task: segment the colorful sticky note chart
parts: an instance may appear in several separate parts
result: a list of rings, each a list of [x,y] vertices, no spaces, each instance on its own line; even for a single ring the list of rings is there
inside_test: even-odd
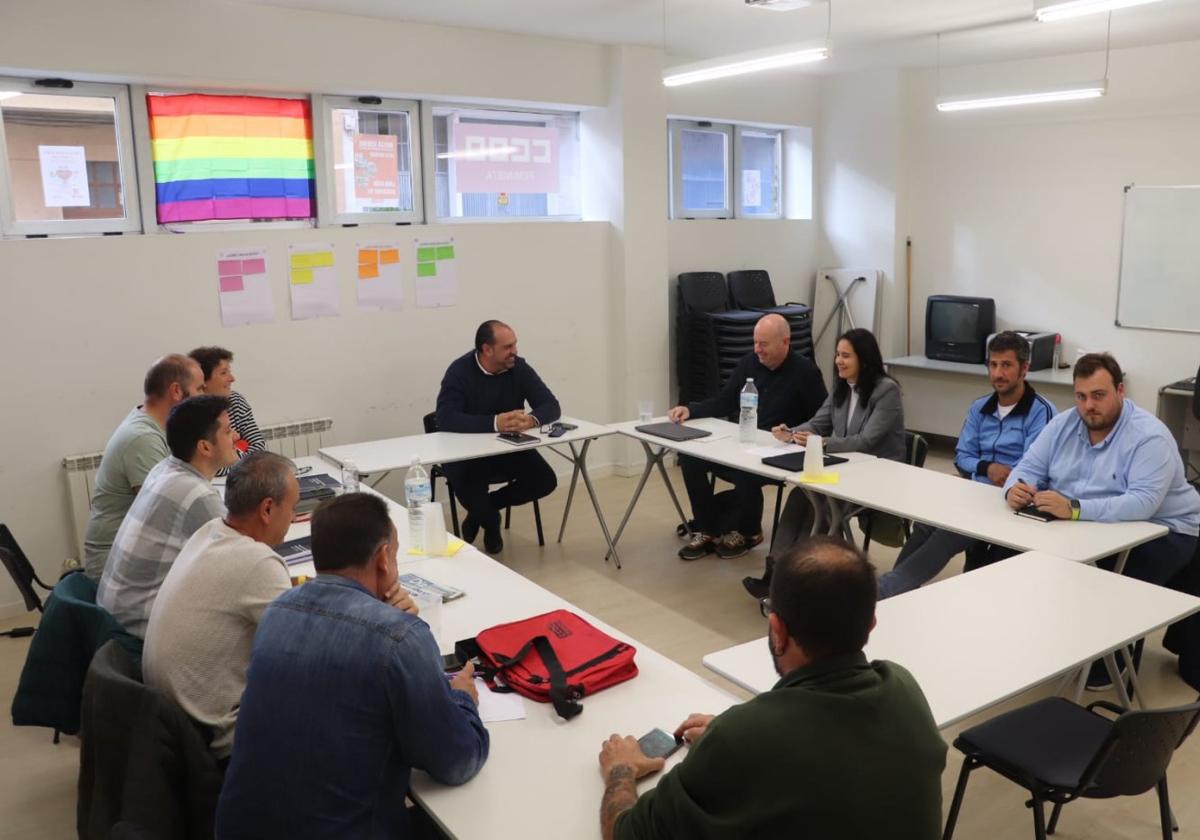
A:
[[[377,265],[380,261],[380,252],[376,249],[360,249],[358,253],[358,261],[360,265]]]
[[[293,285],[308,285],[313,283],[314,279],[314,273],[312,268],[306,267],[301,268],[293,267],[291,271],[291,281]]]
[[[238,275],[234,276],[224,276],[219,278],[220,290],[222,293],[231,292],[239,292],[244,291],[244,281],[242,276]]]
[[[372,279],[380,276],[380,270],[378,264],[372,264],[360,263],[358,267],[358,275],[359,279]]]
[[[247,259],[241,261],[241,274],[261,274],[266,272],[265,259]]]
[[[226,259],[218,261],[218,271],[221,276],[231,276],[241,274],[244,270],[242,260],[236,259]]]
[[[309,265],[314,268],[325,267],[332,267],[334,264],[334,255],[332,251],[319,251],[308,254],[310,261]]]
[[[383,264],[395,264],[399,262],[399,248],[388,248],[379,250],[379,261]]]
[[[437,259],[437,246],[423,246],[418,248],[417,253],[418,262],[431,262]]]
[[[454,259],[455,253],[453,245],[445,245],[436,247],[436,260],[443,260]]]
[[[312,266],[311,259],[312,254],[306,253],[293,253],[290,257],[290,264],[293,269],[302,268],[308,268]]]
[[[417,277],[432,277],[437,276],[437,266],[436,262],[420,262],[417,267]]]

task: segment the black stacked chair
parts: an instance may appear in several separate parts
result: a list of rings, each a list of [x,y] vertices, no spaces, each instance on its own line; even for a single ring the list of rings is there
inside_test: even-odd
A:
[[[776,307],[776,300],[768,272],[760,269],[732,271],[726,275],[732,304],[735,309],[764,310]]]
[[[710,315],[729,311],[729,297],[725,277],[721,272],[690,272],[678,274],[677,293],[676,364],[680,394],[679,401],[684,404],[712,396],[718,390],[720,383],[717,351]]]

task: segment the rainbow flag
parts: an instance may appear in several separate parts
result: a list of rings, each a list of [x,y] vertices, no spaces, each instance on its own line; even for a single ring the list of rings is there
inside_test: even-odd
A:
[[[159,223],[236,219],[292,219],[313,217],[314,160],[310,104],[307,100],[197,94],[153,95],[147,96]]]

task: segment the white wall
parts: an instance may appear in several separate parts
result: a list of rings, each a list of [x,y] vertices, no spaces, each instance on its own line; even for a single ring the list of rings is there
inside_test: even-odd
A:
[[[1200,184],[1200,41],[1115,51],[1111,58],[1109,96],[1095,101],[996,111],[941,114],[935,111],[936,77],[932,72],[909,73],[903,86],[901,209],[896,239],[910,233],[914,241],[913,352],[922,352],[925,296],[939,292],[995,297],[1000,326],[1061,331],[1067,360],[1074,360],[1076,348],[1111,351],[1130,374],[1128,394],[1152,412],[1159,386],[1194,373],[1200,357],[1200,335],[1116,328],[1115,317],[1124,185]],[[1097,78],[1103,66],[1102,54],[1087,55],[942,70],[944,92]],[[1200,330],[1200,311],[1192,319]]]

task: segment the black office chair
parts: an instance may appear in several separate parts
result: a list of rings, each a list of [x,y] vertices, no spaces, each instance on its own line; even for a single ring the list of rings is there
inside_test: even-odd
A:
[[[680,313],[705,313],[724,312],[729,310],[729,292],[725,277],[721,272],[685,272],[678,275],[677,293]]]
[[[1062,697],[1050,697],[996,717],[961,733],[953,745],[965,755],[942,840],[952,838],[969,775],[974,770],[984,765],[1030,791],[1036,838],[1042,840],[1054,832],[1063,806],[1079,798],[1107,798],[1138,795],[1153,788],[1157,790],[1163,839],[1171,840],[1173,824],[1167,789],[1167,768],[1173,754],[1194,729],[1200,716],[1200,702],[1176,708],[1132,711],[1102,700],[1084,708]],[[1044,803],[1054,803],[1049,826],[1045,824]],[[1099,707],[1119,716],[1112,720],[1093,711]]]
[[[43,601],[32,585],[37,584],[48,593],[54,588],[47,585],[39,579],[32,565],[22,550],[8,527],[0,522],[0,559],[21,594],[28,611],[43,612]],[[17,628],[9,634],[24,635],[25,628]]]
[[[439,477],[445,482],[450,502],[453,534],[458,537],[462,537],[455,496],[449,480],[440,465],[433,465],[430,470],[431,492],[431,501],[436,501],[436,481]],[[535,515],[535,523],[539,546],[544,546],[544,536],[538,500],[532,502]],[[423,427],[426,434],[434,433],[438,431],[436,412],[431,412],[423,416]],[[511,523],[511,505],[505,511],[504,529],[509,530]],[[507,479],[501,479],[488,483],[505,483]]]
[[[731,271],[726,275],[731,301],[735,309],[752,310],[770,309],[777,305],[769,274],[765,269]]]
[[[902,540],[882,540],[877,537],[877,541],[888,543],[897,542],[899,546],[911,536],[911,520],[896,517],[891,514],[868,510],[863,512],[860,518],[864,534],[863,552],[867,552],[872,538],[873,529],[878,535],[885,527],[896,533],[898,539],[902,532]],[[905,462],[920,469],[924,466],[928,452],[928,442],[917,432],[905,431]]]

